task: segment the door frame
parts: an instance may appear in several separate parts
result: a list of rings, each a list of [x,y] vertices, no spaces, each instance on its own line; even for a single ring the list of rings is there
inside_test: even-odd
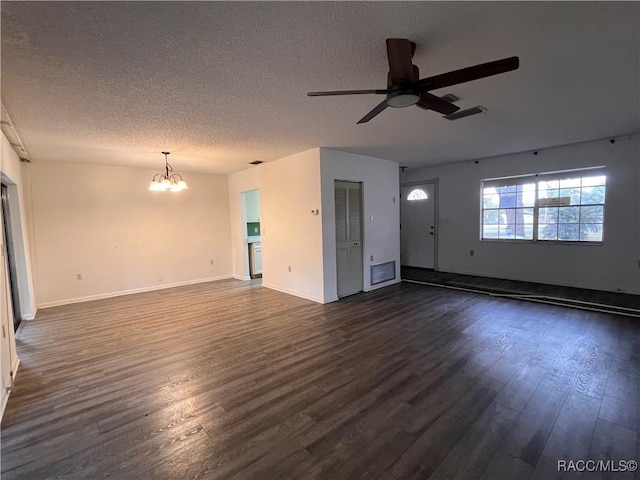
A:
[[[3,239],[4,248],[5,266],[7,270],[9,294],[11,301],[11,312],[14,331],[18,329],[22,319],[20,300],[20,294],[18,282],[18,272],[14,245],[15,237],[11,220],[10,194],[8,185],[7,186],[4,182],[0,183],[2,192],[1,198]]]
[[[434,223],[435,227],[434,242],[434,271],[439,271],[439,266],[438,262],[439,254],[439,231],[440,227],[439,216],[439,178],[433,178],[427,180],[404,182],[400,182],[400,188],[429,184],[433,185],[434,199],[433,205],[434,211]],[[399,230],[400,237],[402,235],[401,228]],[[399,208],[402,208],[402,202],[401,200]]]
[[[364,214],[365,210],[364,199],[364,181],[360,180],[350,180],[334,178],[333,181],[333,190],[332,194],[334,205],[333,207],[334,213],[333,223],[334,229],[333,237],[336,247],[334,262],[336,266],[336,297],[338,300],[354,294],[360,293],[365,291],[365,241],[365,227]],[[335,214],[335,199],[336,183],[338,182],[360,184],[360,235],[361,261],[362,267],[359,275],[360,275],[362,285],[362,289],[358,292],[344,296],[339,296],[338,281],[339,283],[337,263],[338,261],[337,241],[336,236],[337,226]]]

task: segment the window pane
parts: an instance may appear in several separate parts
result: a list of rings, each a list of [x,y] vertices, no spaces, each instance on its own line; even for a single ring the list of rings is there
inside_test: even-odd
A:
[[[603,224],[603,208],[605,207],[598,205],[600,206],[584,206],[580,208],[580,223],[586,223]]]
[[[520,224],[527,223],[533,223],[533,208],[519,208],[521,209],[517,209],[516,216],[516,223]]]
[[[502,224],[507,224],[509,223],[509,219],[513,216],[513,210],[509,209],[507,210],[501,209],[500,212],[499,219],[499,223]]]
[[[564,224],[560,223],[557,228],[558,240],[561,241],[579,241],[579,226],[576,224]]]
[[[557,224],[538,224],[538,240],[557,240]]]
[[[498,238],[498,226],[496,225],[484,225],[483,228],[482,238],[485,239]]]
[[[539,208],[539,223],[549,224],[550,223],[558,223],[558,207],[547,207],[545,208]]]
[[[605,185],[606,183],[606,176],[602,175],[603,176],[582,177],[582,185],[583,187],[588,186],[592,186]]]
[[[579,205],[581,197],[581,188],[561,188],[559,191],[559,197],[563,198],[570,197],[570,205]]]
[[[559,187],[559,181],[557,180],[543,180],[538,182],[538,185],[539,189],[558,189]]]
[[[495,194],[484,194],[483,197],[483,208],[495,208],[499,207],[499,199],[498,195],[494,193]]]
[[[485,210],[483,213],[483,225],[497,225],[499,222],[499,211],[494,209],[495,210]]]
[[[500,196],[500,208],[512,208],[516,206],[516,198],[517,200],[516,191],[516,186],[510,186],[508,187],[501,187],[498,189],[498,193]]]
[[[558,221],[561,223],[578,223],[580,214],[580,207],[560,207],[559,212]]]
[[[535,204],[535,186],[534,182],[529,184],[518,185],[517,195],[518,197],[517,206],[522,207],[533,207]]]
[[[581,178],[579,177],[577,178],[566,179],[560,180],[560,185],[559,183],[560,188],[579,187],[581,186]]]
[[[515,237],[515,233],[513,228],[509,225],[500,225],[499,230],[499,238],[502,239],[514,239]]]
[[[557,198],[559,195],[559,190],[557,189],[540,189],[538,193],[538,198]]]
[[[584,187],[582,190],[582,204],[603,204],[605,199],[605,186],[597,186],[595,187]]]
[[[587,241],[602,242],[602,224],[581,224],[580,227],[580,241]]]

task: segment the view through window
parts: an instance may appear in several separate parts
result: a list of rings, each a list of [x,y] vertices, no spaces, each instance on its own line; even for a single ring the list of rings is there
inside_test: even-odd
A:
[[[558,174],[546,174],[484,181],[482,185],[482,239],[578,242],[603,242],[606,175],[602,169]]]

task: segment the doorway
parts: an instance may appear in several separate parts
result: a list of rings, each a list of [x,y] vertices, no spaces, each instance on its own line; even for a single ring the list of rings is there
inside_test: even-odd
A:
[[[336,234],[337,280],[337,294],[340,298],[363,291],[363,259],[362,236],[362,182],[335,181],[335,212]]]
[[[243,237],[246,241],[247,248],[245,252],[245,265],[248,265],[248,276],[252,279],[262,278],[262,256],[260,212],[260,194],[258,189],[249,191],[242,192],[243,224]]]
[[[8,188],[5,184],[1,184],[1,198],[3,238],[6,254],[4,255],[5,259],[5,266],[8,276],[8,287],[10,291],[13,323],[14,330],[17,330],[22,317],[21,314],[18,290],[17,272],[15,250],[14,246],[9,203],[9,195]]]
[[[405,266],[432,269],[436,269],[436,257],[437,233],[435,220],[436,212],[436,183],[425,183],[420,185],[402,186],[401,191],[400,219],[401,245],[401,265]]]

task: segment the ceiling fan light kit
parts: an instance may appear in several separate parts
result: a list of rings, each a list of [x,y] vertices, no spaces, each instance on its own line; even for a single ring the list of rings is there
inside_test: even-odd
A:
[[[367,94],[383,94],[387,97],[356,123],[366,123],[389,107],[402,108],[414,105],[426,110],[433,110],[442,114],[449,120],[453,120],[486,111],[483,107],[478,106],[461,112],[456,116],[460,108],[452,103],[460,100],[454,95],[450,94],[440,97],[429,93],[430,91],[487,77],[514,70],[519,67],[519,58],[514,56],[499,60],[481,64],[425,78],[419,79],[419,68],[411,63],[415,52],[416,44],[407,39],[388,38],[386,41],[389,70],[387,78],[387,89],[373,90],[351,90],[316,92],[309,92],[307,96],[325,96]]]

